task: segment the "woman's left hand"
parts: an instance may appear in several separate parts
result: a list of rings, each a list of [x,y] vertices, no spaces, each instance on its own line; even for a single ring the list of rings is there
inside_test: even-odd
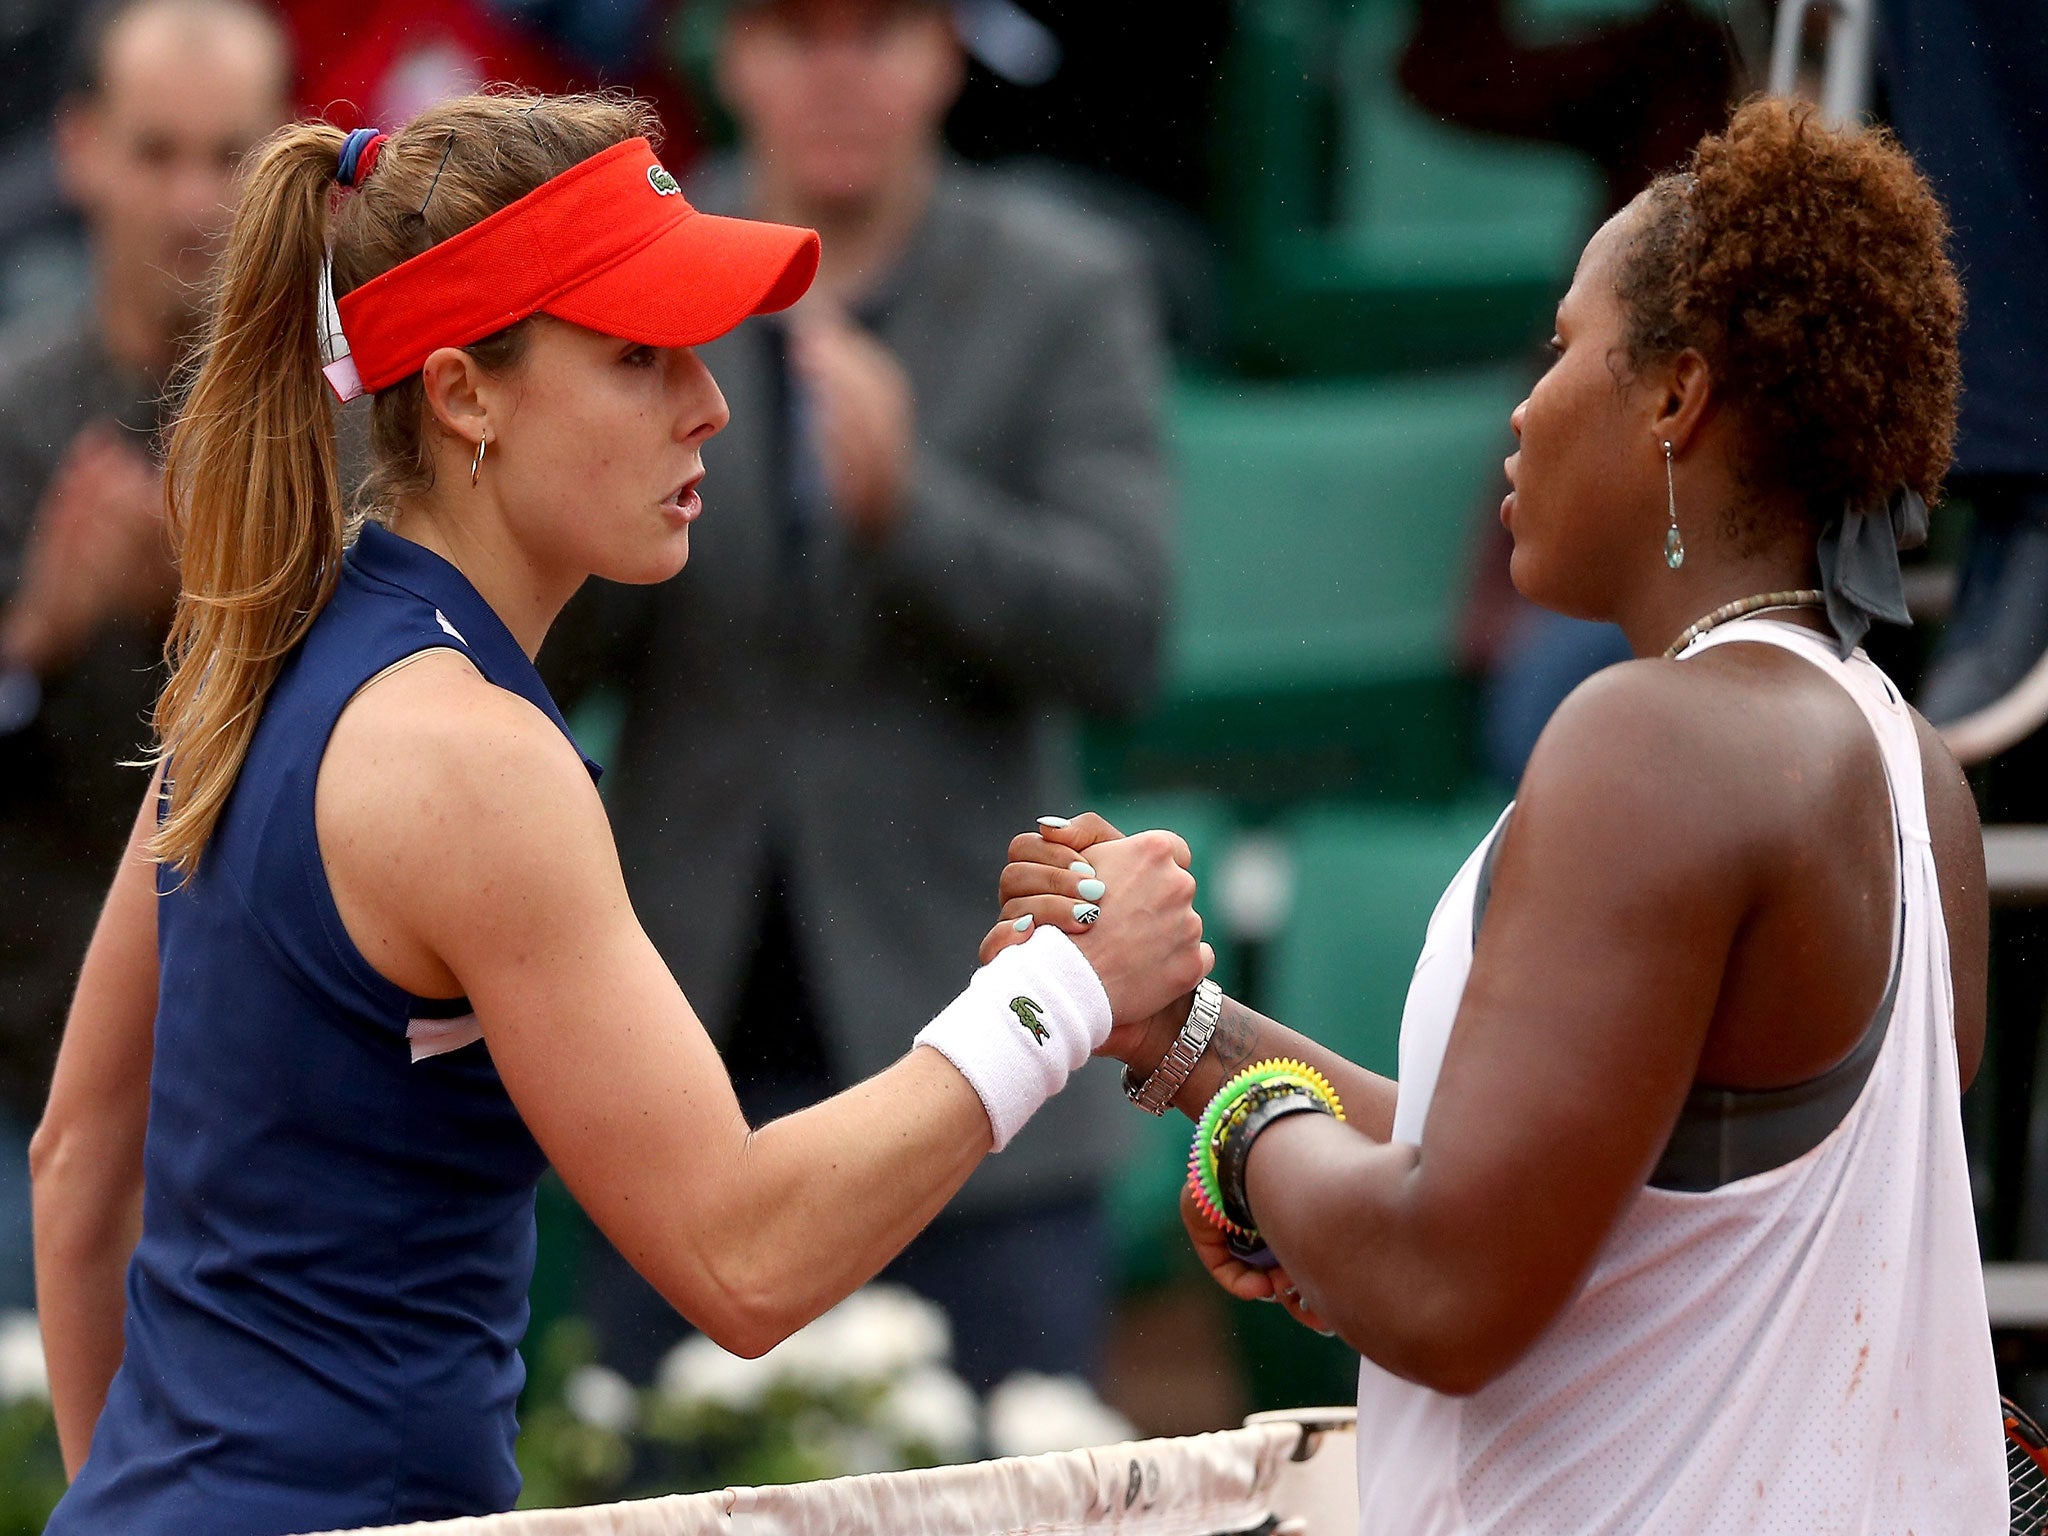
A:
[[[1196,1253],[1213,1280],[1234,1298],[1247,1301],[1273,1301],[1281,1305],[1299,1322],[1326,1337],[1335,1331],[1305,1303],[1300,1291],[1285,1268],[1262,1269],[1249,1265],[1230,1251],[1223,1232],[1202,1216],[1189,1189],[1183,1184],[1179,1202],[1180,1214]]]

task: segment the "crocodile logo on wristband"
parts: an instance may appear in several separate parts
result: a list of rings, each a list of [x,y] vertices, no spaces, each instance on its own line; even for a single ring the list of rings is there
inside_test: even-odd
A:
[[[1034,1000],[1025,996],[1019,996],[1012,999],[1008,1005],[1024,1029],[1029,1032],[1041,1047],[1048,1042],[1051,1035],[1041,1019],[1044,1009]]]

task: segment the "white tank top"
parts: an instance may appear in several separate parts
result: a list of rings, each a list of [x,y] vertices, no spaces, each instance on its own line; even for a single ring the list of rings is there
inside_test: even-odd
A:
[[[1367,1536],[1743,1532],[1991,1535],[2008,1528],[2003,1436],[1961,1125],[1949,953],[1929,832],[1915,723],[1894,687],[1860,651],[1845,663],[1821,636],[1777,621],[1750,620],[1709,631],[1684,654],[1739,640],[1777,644],[1820,666],[1856,700],[1880,743],[1902,847],[1898,990],[1889,1029],[1863,1089],[1841,1123],[1817,1147],[1783,1166],[1696,1194],[1644,1187],[1608,1237],[1583,1288],[1517,1365],[1469,1398],[1441,1395],[1362,1362],[1359,1393],[1360,1509]],[[1402,1017],[1394,1140],[1427,1148],[1427,1112],[1472,960],[1473,909],[1480,866],[1499,825],[1454,878],[1432,917]]]

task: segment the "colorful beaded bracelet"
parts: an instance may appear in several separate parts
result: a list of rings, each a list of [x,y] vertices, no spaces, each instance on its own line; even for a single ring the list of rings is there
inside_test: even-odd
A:
[[[1217,1155],[1234,1129],[1241,1127],[1254,1106],[1287,1097],[1302,1097],[1314,1102],[1312,1106],[1341,1120],[1345,1115],[1336,1091],[1322,1074],[1307,1064],[1294,1059],[1276,1058],[1250,1065],[1228,1080],[1211,1099],[1197,1122],[1190,1151],[1188,1182],[1193,1201],[1205,1220],[1246,1246],[1257,1245],[1257,1232],[1248,1220],[1235,1220],[1218,1175]]]

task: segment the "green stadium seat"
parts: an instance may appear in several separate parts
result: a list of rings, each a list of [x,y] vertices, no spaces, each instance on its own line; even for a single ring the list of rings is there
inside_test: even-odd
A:
[[[1566,28],[1576,31],[1599,25],[1640,18],[1654,8],[1658,0],[1518,0],[1513,9],[1513,19],[1525,32],[1540,33]],[[1728,8],[1724,0],[1715,0],[1714,4],[1701,4],[1698,9],[1724,15]]]
[[[1159,712],[1137,729],[1095,735],[1089,761],[1097,787],[1192,785],[1219,790],[1246,806],[1273,807],[1307,795],[1374,793],[1443,800],[1466,782],[1468,701],[1454,673],[1453,643],[1475,513],[1513,440],[1506,421],[1526,382],[1519,370],[1497,368],[1360,381],[1181,385],[1171,402],[1172,444],[1179,490],[1178,575],[1166,695]]]
[[[1588,158],[1567,148],[1484,135],[1443,123],[1408,101],[1396,78],[1396,60],[1413,26],[1414,0],[1259,0],[1242,8],[1222,88],[1227,129],[1219,166],[1231,252],[1233,329],[1240,359],[1261,371],[1354,373],[1511,355],[1529,345],[1562,292],[1603,200],[1600,174]],[[1534,23],[1545,31],[1613,9],[1609,0],[1543,0]]]
[[[1409,101],[1395,78],[1396,61],[1412,24],[1412,11],[1389,5],[1362,8],[1348,32],[1342,66],[1344,151],[1335,206],[1334,235],[1358,279],[1445,293],[1529,285],[1548,286],[1553,303],[1560,296],[1601,203],[1600,178],[1589,159],[1564,147],[1496,138],[1445,125]]]
[[[1501,805],[1491,801],[1462,803],[1434,811],[1383,811],[1351,807],[1310,809],[1290,819],[1285,827],[1293,865],[1293,893],[1287,920],[1271,949],[1264,995],[1268,1012],[1373,1071],[1392,1076],[1396,1069],[1395,1044],[1409,980],[1435,903],[1457,870],[1497,819]]]
[[[1175,404],[1173,435],[1181,498],[1182,567],[1173,658],[1173,686],[1194,695],[1351,683],[1374,678],[1440,674],[1448,668],[1474,505],[1484,487],[1501,478],[1500,459],[1514,447],[1507,416],[1523,393],[1520,372],[1495,370],[1333,386],[1212,385],[1184,388]]]
[[[1347,808],[1308,810],[1285,824],[1294,864],[1294,888],[1289,917],[1269,956],[1263,1010],[1373,1071],[1394,1075],[1401,1011],[1430,916],[1444,888],[1499,815],[1498,803],[1465,803],[1434,812],[1384,812]],[[1276,1307],[1247,1307],[1233,1312],[1250,1395],[1255,1409],[1347,1400],[1355,1384],[1357,1357],[1347,1346],[1301,1329]]]

